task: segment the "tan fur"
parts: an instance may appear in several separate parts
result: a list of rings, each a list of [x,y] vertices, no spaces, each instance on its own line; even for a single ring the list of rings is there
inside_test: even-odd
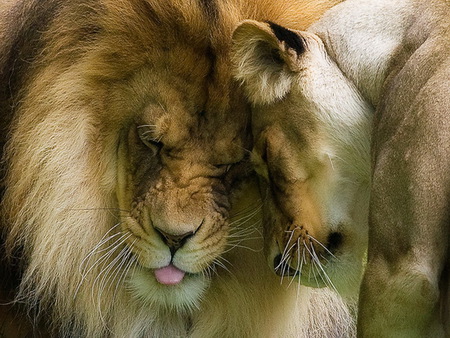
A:
[[[337,66],[327,55],[322,42],[316,35],[306,32],[288,30],[265,23],[247,20],[236,29],[233,37],[234,45],[233,54],[236,77],[243,82],[243,88],[253,105],[252,112],[253,134],[255,143],[252,154],[252,159],[261,178],[261,189],[265,203],[264,232],[268,265],[280,276],[296,276],[301,284],[317,287],[327,286],[350,300],[357,299],[367,241],[367,206],[369,194],[369,158],[370,128],[372,111],[351,82],[344,77]],[[340,98],[336,102],[337,92]]]
[[[244,18],[280,20],[286,25],[303,28],[319,17],[324,10],[339,1],[296,2],[248,1],[180,1],[106,0],[99,2],[78,0],[65,3],[46,1],[12,2],[1,7],[2,24],[0,62],[2,128],[8,129],[0,137],[1,144],[8,141],[1,168],[6,170],[1,222],[9,255],[20,255],[21,279],[16,298],[54,334],[60,336],[113,337],[214,337],[334,337],[352,335],[352,319],[342,300],[332,292],[280,287],[279,280],[262,264],[261,239],[253,225],[259,223],[258,194],[249,190],[245,201],[238,201],[237,194],[249,172],[245,156],[252,143],[247,134],[248,108],[231,76],[228,51],[234,26]],[[179,285],[169,286],[156,283],[153,270],[171,263],[189,273]],[[172,244],[185,234],[191,234],[172,255],[162,237],[169,235]]]
[[[348,0],[330,10],[309,29],[323,40],[327,52],[313,53],[320,50],[311,40],[312,33],[295,32],[306,44],[306,52],[296,55],[287,44],[278,42],[271,35],[267,25],[260,23],[243,23],[240,33],[245,32],[245,25],[252,26],[254,38],[249,34],[239,44],[237,75],[243,82],[248,96],[255,104],[254,112],[257,138],[265,138],[259,132],[259,122],[271,126],[278,123],[288,130],[305,111],[305,102],[315,103],[314,114],[320,115],[324,103],[336,102],[331,110],[337,122],[345,106],[358,96],[375,109],[372,144],[372,179],[369,224],[369,245],[367,269],[362,283],[358,322],[358,337],[449,337],[448,275],[449,199],[449,155],[450,151],[448,81],[450,77],[449,24],[450,7],[447,1],[435,0],[426,2],[413,0],[390,1],[368,0]],[[320,90],[311,95],[311,82],[305,81],[309,70],[315,70],[314,77]],[[283,177],[278,173],[269,177],[271,161],[260,173],[276,183]],[[353,159],[342,164],[339,169],[351,168],[358,162]],[[266,53],[258,55],[261,50],[253,46],[266,41]],[[302,135],[307,126],[297,127],[291,137]],[[308,135],[307,145],[316,143],[318,134]],[[359,95],[348,96],[348,83]],[[280,51],[278,57],[271,59],[274,54],[270,47]],[[329,186],[322,193],[327,196],[332,193]],[[363,212],[367,206],[359,205],[354,208]],[[312,158],[304,155],[300,158],[306,163]],[[289,143],[283,142],[281,147],[289,149]],[[306,144],[303,140],[298,146],[302,150]],[[257,144],[255,158],[261,153]],[[272,208],[270,215],[280,215]],[[292,68],[296,62],[304,67]],[[271,223],[266,226],[272,230],[275,224]],[[309,55],[313,55],[309,63],[305,63]],[[329,63],[325,68],[323,61],[328,59]],[[317,73],[321,69],[328,69],[325,73]],[[275,222],[276,233],[281,233]]]
[[[330,11],[313,29],[324,40],[330,54],[347,77],[353,80],[363,94],[376,108],[374,123],[372,155],[373,181],[370,206],[368,263],[361,289],[359,320],[359,336],[364,337],[448,337],[448,290],[449,206],[450,134],[449,101],[450,55],[448,47],[450,43],[449,1],[435,0],[426,2],[413,0],[389,1],[358,1],[348,0]]]

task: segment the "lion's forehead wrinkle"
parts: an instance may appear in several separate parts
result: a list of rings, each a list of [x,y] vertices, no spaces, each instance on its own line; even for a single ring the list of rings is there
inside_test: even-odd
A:
[[[247,144],[245,128],[247,117],[243,114],[230,111],[230,107],[219,107],[223,111],[215,110],[214,106],[201,101],[188,107],[184,106],[184,98],[171,87],[164,99],[156,99],[157,103],[152,103],[146,107],[141,116],[142,121],[136,124],[149,127],[149,132],[174,152],[180,153],[185,149],[192,149],[197,156],[201,153],[210,154],[214,157],[225,157],[224,163],[232,161],[229,157],[236,158],[242,157],[244,146],[251,147]],[[203,97],[208,96],[204,93]]]
[[[161,140],[167,147],[170,151],[169,155],[176,158],[185,159],[185,165],[189,166],[202,164],[206,165],[217,164],[225,164],[237,162],[244,157],[245,150],[244,137],[239,130],[228,129],[227,136],[222,133],[216,133],[210,128],[206,127],[202,129],[195,124],[188,126],[186,122],[191,122],[192,118],[182,123],[171,123],[161,134]]]

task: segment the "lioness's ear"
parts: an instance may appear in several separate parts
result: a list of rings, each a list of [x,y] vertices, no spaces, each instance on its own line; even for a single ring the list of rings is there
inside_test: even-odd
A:
[[[270,103],[285,96],[290,91],[293,74],[299,69],[297,61],[300,54],[305,51],[305,43],[303,38],[298,34],[290,30],[271,22],[260,22],[252,20],[245,20],[235,30],[233,34],[233,45],[232,50],[233,72],[236,79],[242,82],[248,98],[254,103]]]

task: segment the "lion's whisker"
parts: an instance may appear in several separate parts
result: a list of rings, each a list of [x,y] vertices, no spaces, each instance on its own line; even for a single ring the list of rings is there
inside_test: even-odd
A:
[[[100,317],[102,316],[101,311],[101,301],[103,293],[107,288],[109,282],[111,287],[112,283],[112,277],[114,276],[124,263],[124,258],[127,254],[128,250],[129,251],[127,247],[124,247],[110,263],[100,271],[98,275],[94,281],[92,290],[91,291],[91,296],[93,300],[94,298],[93,292],[96,288],[95,287],[98,283],[97,300],[97,305]],[[120,263],[117,265],[118,261]]]
[[[100,285],[97,299],[100,299],[106,289],[108,292],[113,285],[113,284],[119,273],[123,272],[123,267],[127,262],[126,258],[127,254],[126,252],[127,250],[125,246],[117,256],[114,260],[112,266],[108,268],[105,272],[99,284]],[[116,295],[113,293],[114,297]]]
[[[227,244],[233,245],[234,244],[239,244],[246,241],[251,240],[255,240],[263,238],[261,237],[263,236],[259,236],[255,237],[247,237],[240,239],[233,239],[232,241],[228,241]]]
[[[232,215],[237,215],[245,213],[249,210],[252,209],[256,208],[261,206],[262,202],[261,199],[257,199],[259,200],[255,200],[252,204],[248,205],[247,205],[243,208],[238,211],[237,211]]]
[[[240,238],[245,237],[255,232],[261,234],[258,228],[255,227],[255,225],[259,223],[256,222],[252,224],[247,228],[240,229],[236,231],[231,231],[230,234],[227,235],[227,238]]]
[[[83,283],[86,279],[88,274],[97,266],[108,260],[111,255],[113,255],[117,248],[125,242],[131,235],[131,234],[125,235],[127,234],[122,234],[121,238],[116,239],[114,243],[107,247],[111,249],[103,254],[99,257],[97,259],[89,268],[89,269],[84,268],[82,272],[80,272],[81,274],[81,278],[78,284],[74,294],[74,299],[75,299],[79,291],[79,290]],[[120,243],[116,242],[120,241]]]
[[[90,253],[88,258],[90,258],[95,254],[99,254],[103,252],[104,252],[91,266],[86,272],[87,267],[83,267],[82,272],[81,272],[83,276],[86,276],[97,264],[110,256],[115,249],[115,248],[119,246],[123,243],[130,237],[131,237],[131,234],[122,233],[118,233],[122,235],[118,238],[107,247],[101,250],[95,252],[95,251]],[[117,243],[120,241],[119,245]],[[113,237],[116,235],[112,236]]]
[[[98,254],[105,251],[109,249],[109,246],[100,250],[98,250],[102,245],[108,242],[114,238],[115,237],[124,235],[121,231],[117,233],[112,235],[106,238],[104,238],[90,251],[82,261],[80,264],[79,269],[80,273],[83,270],[86,263],[88,259],[90,259],[94,254]],[[114,245],[114,243],[113,242],[110,246]]]
[[[135,256],[133,256],[131,251],[129,249],[127,257],[124,258],[128,261],[121,274],[117,280],[115,289],[113,293],[115,297],[117,297],[119,286],[124,282],[126,277],[131,269],[132,266],[136,263],[136,259]]]
[[[91,294],[91,298],[95,303],[94,290],[96,289],[96,285],[98,284],[98,288],[96,301],[97,305],[97,310],[100,318],[104,326],[107,330],[111,332],[105,319],[102,312],[101,302],[103,291],[104,291],[109,279],[108,275],[110,275],[109,272],[114,268],[116,263],[120,261],[121,257],[126,249],[127,248],[123,248],[119,253],[107,266],[102,269],[96,277],[92,285]],[[109,256],[112,255],[118,246],[117,246],[109,252]]]
[[[111,231],[112,231],[118,227],[123,222],[118,222],[107,231],[100,240],[99,243],[90,251],[95,251],[96,248],[101,245],[105,242],[109,240],[110,237],[107,237]],[[106,237],[106,241],[105,239]]]
[[[247,213],[241,217],[234,219],[230,222],[230,226],[235,226],[236,224],[240,225],[245,223],[252,218],[256,216],[261,209],[261,205],[256,208],[256,209],[249,213]]]
[[[230,272],[230,271],[223,262],[222,262],[217,258],[212,262],[216,265],[227,271],[229,274]]]
[[[241,248],[253,252],[257,253],[262,251],[263,250],[262,246],[260,249],[255,249],[244,245],[238,244],[232,244],[228,249],[223,252],[223,254],[230,252],[232,249],[237,248]]]
[[[130,214],[130,210],[122,209],[118,208],[98,207],[100,208],[70,208],[66,207],[68,208],[56,208],[57,210],[61,210],[65,212],[71,211],[81,212],[79,211],[95,212],[100,210],[107,211],[109,215],[110,215],[115,218],[113,219],[120,220],[121,218],[125,218],[130,217],[129,214]]]
[[[204,270],[202,271],[202,275],[206,278],[210,278],[214,275],[218,275],[217,269],[215,264],[213,264],[209,266]]]
[[[158,126],[156,125],[149,124],[145,124],[143,125],[138,125],[137,128],[155,128]]]

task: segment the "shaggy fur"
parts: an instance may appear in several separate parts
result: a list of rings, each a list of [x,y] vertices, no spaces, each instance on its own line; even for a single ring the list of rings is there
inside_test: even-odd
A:
[[[278,337],[338,337],[352,335],[352,319],[341,298],[329,291],[289,288],[265,267],[258,230],[259,218],[258,194],[246,183],[249,173],[246,149],[250,148],[248,107],[229,72],[229,46],[233,29],[244,18],[276,21],[292,27],[304,28],[338,1],[153,1],[135,0],[71,1],[5,1],[0,6],[0,50],[2,177],[2,205],[1,224],[11,265],[20,266],[15,300],[21,304],[54,335],[76,337]],[[156,281],[154,271],[170,264],[187,273],[178,285],[162,285]],[[239,198],[241,189],[248,191]]]

